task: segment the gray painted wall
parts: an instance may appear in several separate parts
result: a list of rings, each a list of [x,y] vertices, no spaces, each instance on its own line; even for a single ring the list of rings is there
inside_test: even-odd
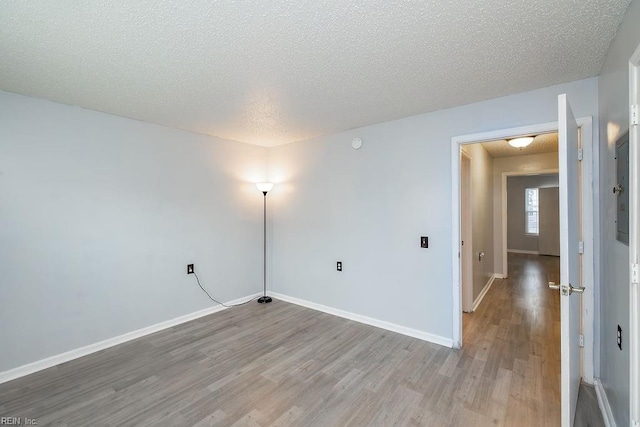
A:
[[[493,159],[481,144],[471,144],[463,147],[471,158],[471,198],[472,220],[472,243],[473,281],[473,298],[476,299],[493,274],[493,173]],[[478,257],[481,251],[485,254],[483,258]]]
[[[550,175],[526,176],[515,176],[507,178],[507,249],[530,251],[538,252],[538,235],[527,235],[525,232],[525,216],[524,212],[525,202],[525,188],[534,188],[558,187],[559,183],[558,174]]]
[[[266,149],[22,96],[0,92],[0,300],[3,306],[0,312],[0,372],[209,307],[214,304],[200,291],[193,276],[186,276],[186,263],[194,263],[203,285],[222,302],[261,291],[262,287],[262,196],[253,183],[265,178]]]
[[[629,128],[628,116],[629,112],[628,61],[640,42],[640,1],[632,1],[622,24],[608,51],[599,82],[600,146],[600,205],[601,261],[600,269],[601,279],[600,297],[595,300],[600,302],[600,376],[618,425],[629,425],[629,355],[628,346],[623,346],[622,351],[618,349],[616,342],[616,331],[618,323],[623,328],[623,337],[628,336],[629,328],[629,252],[627,247],[616,240],[615,226],[616,198],[611,190],[615,183],[614,146],[617,138]]]
[[[597,78],[580,81],[416,116],[273,148],[268,151],[271,179],[277,184],[270,199],[274,208],[271,284],[274,290],[298,298],[401,325],[446,338],[453,337],[452,310],[452,229],[451,137],[504,128],[557,121],[557,95],[567,92],[577,116],[593,116],[597,123]],[[365,143],[360,150],[353,150],[350,143],[354,137],[361,137]],[[418,247],[420,235],[429,235],[429,250]],[[338,259],[344,262],[344,272],[336,272],[335,263]]]

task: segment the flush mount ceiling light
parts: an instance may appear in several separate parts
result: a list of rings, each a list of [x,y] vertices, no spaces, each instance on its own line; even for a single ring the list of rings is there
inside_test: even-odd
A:
[[[522,148],[526,147],[532,143],[534,139],[534,137],[518,137],[520,138],[516,138],[508,140],[509,145],[513,147],[522,149]]]

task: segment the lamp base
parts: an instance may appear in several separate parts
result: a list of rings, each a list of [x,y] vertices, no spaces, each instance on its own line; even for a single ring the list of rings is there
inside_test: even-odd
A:
[[[272,298],[268,296],[262,296],[264,297],[260,297],[257,301],[259,303],[268,303],[272,302]]]

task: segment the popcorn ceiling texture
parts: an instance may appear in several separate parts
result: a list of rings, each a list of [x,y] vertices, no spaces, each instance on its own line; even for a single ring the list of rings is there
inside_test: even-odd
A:
[[[277,145],[421,113],[598,75],[607,49],[623,17],[630,0],[568,0],[504,1],[434,0],[416,1],[314,0],[184,1],[148,0],[76,1],[3,0],[0,4],[0,90],[32,96],[169,126],[266,146]]]

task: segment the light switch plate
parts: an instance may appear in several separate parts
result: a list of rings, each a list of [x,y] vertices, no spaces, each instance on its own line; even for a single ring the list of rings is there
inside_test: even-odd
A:
[[[620,325],[618,325],[617,328],[617,344],[620,350],[622,350],[622,329]]]

